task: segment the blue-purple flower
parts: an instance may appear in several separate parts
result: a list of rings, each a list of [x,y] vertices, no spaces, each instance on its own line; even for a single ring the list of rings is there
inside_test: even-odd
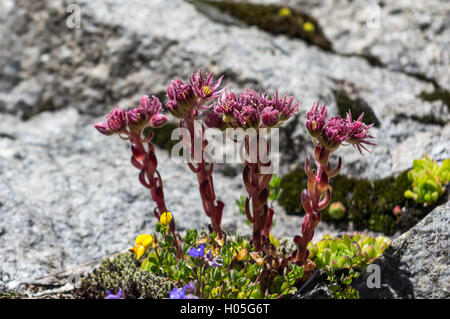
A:
[[[116,294],[110,293],[112,292],[108,290],[107,292],[107,296],[103,299],[125,299],[125,297],[123,293],[122,288],[121,290],[120,288]]]
[[[172,289],[169,293],[169,298],[172,299],[198,299],[198,297],[194,295],[195,289],[194,283],[192,282],[191,282],[187,284],[182,288],[176,288]]]
[[[197,247],[199,248],[191,247],[190,248],[188,252],[188,255],[194,258],[202,258],[204,255],[204,251],[205,247],[204,243],[202,243]]]
[[[199,248],[192,247],[189,249],[188,254],[191,257],[200,259],[205,262],[208,266],[213,267],[219,267],[223,265],[224,264],[220,263],[220,259],[214,257],[214,255],[211,249],[205,254],[205,245],[206,244],[202,243],[197,247]]]

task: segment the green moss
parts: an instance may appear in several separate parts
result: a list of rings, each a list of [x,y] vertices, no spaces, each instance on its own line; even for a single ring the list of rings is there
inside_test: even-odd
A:
[[[214,7],[225,13],[238,19],[248,25],[255,26],[265,31],[276,35],[281,34],[288,36],[288,37],[301,39],[309,44],[317,46],[326,51],[333,51],[331,42],[325,36],[319,23],[311,16],[305,13],[295,9],[283,6],[275,5],[265,5],[241,2],[197,0],[192,2],[207,4]]]
[[[352,97],[343,89],[333,90],[333,92],[338,108],[338,112],[341,117],[345,117],[347,112],[350,110],[353,118],[358,118],[364,112],[364,122],[369,123],[374,123],[374,127],[380,127],[380,122],[371,108],[366,101],[361,98],[356,96]]]
[[[403,195],[404,192],[410,185],[407,175],[407,170],[396,177],[392,177],[376,180],[372,182],[366,179],[356,179],[340,174],[331,180],[330,184],[332,187],[332,202],[341,202],[346,208],[346,212],[343,218],[339,222],[343,221],[348,222],[352,220],[356,229],[368,229],[388,234],[392,234],[397,230],[398,218],[392,212],[395,206],[398,205],[402,207],[406,205],[406,200]],[[302,168],[298,168],[283,176],[280,185],[282,192],[279,201],[280,205],[285,209],[288,214],[304,214],[300,199],[301,191],[306,188],[306,175]],[[323,220],[329,222],[337,222],[328,215],[328,208],[322,211]]]
[[[340,220],[348,220],[348,208],[347,203],[350,195],[355,187],[356,180],[349,178],[344,175],[338,175],[331,180],[330,184],[332,187],[333,192],[332,193],[332,202],[340,202],[346,207],[346,211],[344,217]],[[334,221],[334,219],[329,217],[329,209],[328,207],[322,212],[323,220],[328,221]]]
[[[303,189],[306,189],[307,185],[307,178],[306,174],[302,168],[297,168],[281,177],[280,187],[282,191],[278,201],[288,214],[298,214],[302,215],[305,213],[303,208],[301,204],[301,193]]]
[[[118,289],[122,289],[126,298],[143,298],[147,299],[166,298],[169,292],[174,286],[172,282],[165,278],[153,275],[150,272],[141,270],[140,265],[136,260],[135,256],[130,252],[118,255],[111,260],[109,258],[102,261],[99,267],[92,272],[87,278],[83,279],[81,286],[76,292],[76,298],[105,298],[107,289],[116,294]]]

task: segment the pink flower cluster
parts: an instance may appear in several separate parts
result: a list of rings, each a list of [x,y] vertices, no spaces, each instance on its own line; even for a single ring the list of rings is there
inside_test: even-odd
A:
[[[327,148],[328,151],[332,152],[345,142],[357,148],[362,155],[362,149],[368,151],[364,144],[369,145],[376,145],[368,140],[374,137],[370,135],[369,136],[368,131],[374,124],[367,125],[362,122],[363,114],[355,121],[352,120],[351,111],[348,112],[346,119],[336,116],[326,119],[327,115],[327,110],[325,104],[319,111],[319,105],[315,104],[306,116],[306,126],[310,135],[311,135],[316,143],[320,143]]]
[[[205,122],[207,126],[221,129],[230,128],[266,128],[277,127],[281,125],[298,111],[299,103],[293,104],[294,97],[285,96],[281,99],[276,91],[272,97],[265,93],[257,93],[251,90],[247,89],[238,97],[232,92],[223,92],[219,99],[213,104],[213,111],[207,113]]]
[[[99,122],[93,125],[101,133],[109,136],[115,133],[118,134],[128,134],[132,131],[134,132],[139,131],[148,126],[155,128],[163,127],[169,119],[166,116],[160,113],[162,108],[161,102],[157,97],[153,97],[151,101],[148,96],[142,96],[140,100],[140,105],[134,108],[126,110],[121,109],[117,106],[106,116],[107,120],[106,122]]]
[[[210,101],[215,99],[220,95],[222,91],[218,89],[222,80],[221,76],[214,84],[213,77],[213,73],[210,73],[204,78],[201,68],[198,73],[192,73],[189,79],[189,84],[186,83],[179,79],[174,80],[167,90],[167,95],[170,101],[165,105],[175,117],[183,119],[191,117],[196,117],[200,114],[198,109],[204,109],[208,108],[205,104]]]

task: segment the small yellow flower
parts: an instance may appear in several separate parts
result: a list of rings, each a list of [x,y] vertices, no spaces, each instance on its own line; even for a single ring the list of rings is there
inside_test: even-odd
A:
[[[205,237],[201,239],[196,241],[196,245],[198,246],[203,243],[204,244],[206,244],[210,242],[211,241],[209,237],[205,236]]]
[[[264,258],[260,256],[258,252],[253,252],[249,253],[249,254],[256,263],[260,266],[262,266],[264,263]]]
[[[313,23],[309,22],[305,22],[303,25],[303,30],[307,32],[313,32],[315,31],[315,27]]]
[[[248,252],[246,248],[241,248],[238,252],[236,256],[237,260],[240,261],[244,259],[247,255]]]
[[[160,223],[164,225],[165,226],[169,225],[172,219],[172,214],[170,212],[166,212],[162,214],[160,218]]]
[[[131,253],[132,251],[136,256],[139,260],[148,248],[154,241],[153,236],[149,234],[141,234],[136,238],[135,242],[136,246],[130,248]]]
[[[292,15],[292,11],[287,7],[284,7],[279,10],[278,15],[281,17],[287,17]]]
[[[220,247],[223,247],[224,243],[224,239],[222,238],[217,237],[216,236],[215,241]]]

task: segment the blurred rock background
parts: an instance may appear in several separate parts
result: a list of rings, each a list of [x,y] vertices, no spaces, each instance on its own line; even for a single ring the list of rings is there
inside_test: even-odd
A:
[[[304,115],[315,102],[325,103],[332,115],[338,114],[344,106],[359,105],[376,125],[373,130],[378,145],[364,158],[353,148],[338,150],[338,155],[344,155],[344,175],[373,179],[395,175],[410,167],[413,159],[426,154],[438,161],[450,157],[450,108],[449,104],[450,44],[450,3],[446,1],[403,1],[261,0],[252,3],[288,6],[306,13],[316,20],[331,45],[328,49],[283,35],[273,35],[254,26],[248,26],[201,1],[163,0],[94,1],[82,0],[0,0],[0,291],[16,289],[49,273],[63,270],[128,248],[137,234],[152,230],[154,222],[149,196],[137,181],[137,172],[129,163],[129,147],[118,138],[108,138],[97,133],[91,124],[104,118],[104,114],[117,104],[123,107],[137,105],[140,95],[153,94],[163,99],[169,80],[177,77],[184,78],[200,67],[224,76],[224,83],[238,91],[245,88],[270,90],[293,95],[301,102],[301,113],[288,123],[281,133],[281,174],[301,164],[312,147],[304,127]],[[202,210],[195,177],[184,165],[172,163],[166,150],[158,149],[158,156],[168,205],[176,217],[179,230],[206,227],[208,221]],[[226,203],[223,224],[230,232],[250,233],[244,217],[239,214],[235,201],[243,193],[240,174],[226,177],[220,169],[215,175],[216,194]],[[277,206],[275,236],[292,236],[300,231],[301,217],[288,215]],[[80,28],[69,27],[73,12],[68,8],[74,4],[80,9]],[[339,231],[322,222],[316,236]]]

